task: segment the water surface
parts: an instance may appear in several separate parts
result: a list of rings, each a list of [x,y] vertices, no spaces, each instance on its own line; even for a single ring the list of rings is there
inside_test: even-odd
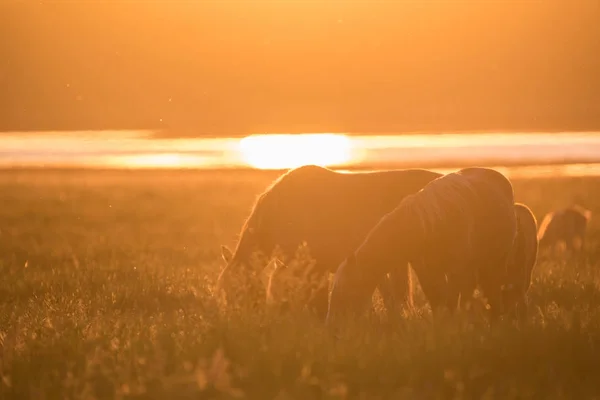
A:
[[[311,163],[342,169],[363,168],[456,168],[469,165],[485,165],[503,169],[508,174],[544,176],[563,175],[598,175],[600,171],[600,132],[528,133],[477,133],[388,135],[384,136],[331,134],[254,136],[249,138],[159,138],[152,131],[80,131],[82,132],[0,133],[0,167],[57,167],[124,168],[288,168]]]

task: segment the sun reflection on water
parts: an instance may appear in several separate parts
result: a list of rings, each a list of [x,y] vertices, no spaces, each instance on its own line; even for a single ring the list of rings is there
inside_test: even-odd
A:
[[[298,167],[309,163],[326,167],[347,163],[352,159],[351,142],[347,136],[339,134],[306,134],[304,135],[255,135],[246,137],[240,141],[239,146],[243,160],[253,167],[261,169],[281,169]]]
[[[210,165],[210,160],[205,160],[205,157],[184,154],[172,153],[165,153],[161,154],[138,154],[130,155],[112,156],[108,162],[116,166],[120,165],[129,168],[195,168],[204,165]]]
[[[522,133],[480,133],[381,135],[359,135],[326,133],[254,135],[243,138],[187,137],[173,137],[155,136],[150,132],[128,131],[96,132],[18,132],[0,132],[0,168],[30,167],[121,168],[163,168],[234,169],[238,168],[273,169],[285,169],[311,164],[337,169],[441,168],[478,165],[510,169],[511,173],[522,173],[540,176],[557,175],[597,175],[600,161],[600,132]]]

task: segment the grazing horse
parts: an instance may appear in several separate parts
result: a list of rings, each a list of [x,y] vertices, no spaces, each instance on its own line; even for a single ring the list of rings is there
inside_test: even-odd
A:
[[[487,297],[493,318],[500,314],[503,304],[502,286],[506,280],[507,266],[516,236],[516,220],[512,185],[501,173],[488,168],[467,168],[440,177],[429,183],[417,193],[404,198],[395,209],[383,217],[372,229],[361,244],[340,266],[336,272],[327,317],[328,324],[339,315],[350,312],[361,312],[381,278],[394,265],[402,265],[409,261],[418,278],[424,293],[433,311],[447,306],[452,312],[458,305],[459,299],[468,301],[478,283]]]
[[[591,211],[584,208],[578,205],[568,207],[546,214],[540,225],[538,233],[538,237],[540,248],[545,248],[549,247],[555,250],[559,244],[564,245],[566,249],[572,252],[580,252],[585,246],[585,240],[587,225],[592,215]]]
[[[226,297],[233,296],[235,289],[233,279],[238,275],[247,276],[252,271],[250,261],[256,251],[269,258],[276,247],[280,250],[279,260],[284,263],[293,257],[299,246],[305,242],[315,263],[310,272],[310,279],[324,280],[329,272],[333,272],[350,251],[360,244],[363,238],[382,216],[394,209],[405,196],[415,193],[441,174],[432,171],[416,169],[353,173],[339,173],[323,167],[309,165],[290,170],[281,176],[257,199],[249,216],[243,225],[240,237],[234,252],[222,245],[222,255],[227,264],[220,274],[217,286],[225,292]],[[408,264],[404,263],[390,268],[390,275],[386,285],[396,291],[395,295],[411,304],[412,292]],[[324,285],[313,294],[308,305],[322,318],[326,316],[329,294],[328,285]],[[270,286],[278,284],[272,281]]]
[[[516,313],[521,321],[526,316],[527,308],[527,293],[531,285],[532,273],[536,263],[538,251],[537,222],[535,217],[529,208],[525,204],[516,203],[514,207],[517,220],[517,234],[513,251],[507,269],[507,279],[504,290],[504,304],[505,310],[512,313]]]

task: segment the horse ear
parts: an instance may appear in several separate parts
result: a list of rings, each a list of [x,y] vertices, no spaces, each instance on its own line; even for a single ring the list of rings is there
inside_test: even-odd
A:
[[[223,259],[226,263],[229,263],[233,257],[231,250],[226,246],[225,245],[221,245],[221,255]]]

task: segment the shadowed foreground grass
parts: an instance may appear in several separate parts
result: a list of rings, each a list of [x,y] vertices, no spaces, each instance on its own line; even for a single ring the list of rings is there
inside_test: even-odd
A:
[[[241,398],[266,399],[348,398],[368,399],[507,398],[598,398],[600,394],[600,274],[597,219],[591,222],[590,249],[580,264],[542,261],[536,269],[530,297],[533,306],[528,324],[520,330],[509,323],[490,328],[485,320],[462,315],[433,321],[422,297],[417,297],[418,315],[357,321],[334,334],[300,310],[281,317],[261,307],[260,301],[231,310],[221,309],[211,291],[220,266],[219,244],[232,244],[255,196],[277,175],[271,172],[217,173],[181,172],[58,172],[10,171],[0,174],[0,398],[45,399],[66,398],[89,399],[198,399]],[[540,220],[544,213],[579,196],[592,211],[600,214],[600,179],[514,181],[517,200],[528,204]]]

